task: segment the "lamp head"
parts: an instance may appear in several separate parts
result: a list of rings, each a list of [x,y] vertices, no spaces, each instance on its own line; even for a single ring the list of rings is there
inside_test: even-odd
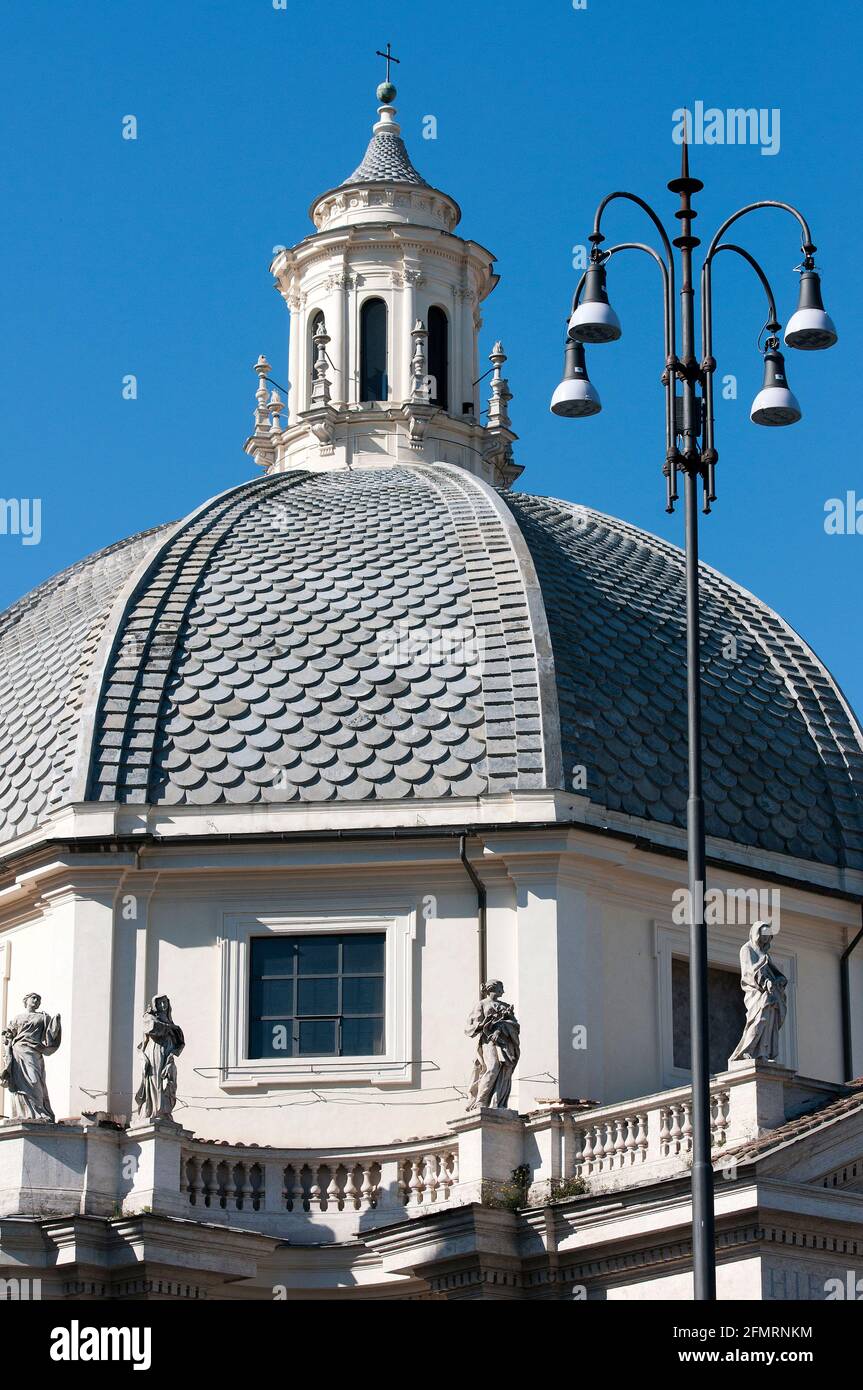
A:
[[[802,411],[796,398],[788,387],[783,354],[779,350],[777,337],[770,337],[767,342],[764,358],[764,375],[762,388],[756,396],[751,408],[750,417],[753,423],[768,426],[781,426],[796,423],[802,417]]]
[[[582,418],[599,413],[601,409],[599,394],[589,379],[586,367],[584,345],[568,336],[566,346],[563,378],[553,393],[550,406],[551,412],[559,416],[570,418]]]
[[[788,323],[784,336],[785,346],[805,350],[824,350],[837,342],[838,335],[832,320],[824,309],[821,292],[820,277],[814,267],[801,271],[798,306]]]
[[[569,321],[569,331],[572,337],[581,342],[600,344],[620,339],[622,330],[618,317],[610,305],[606,289],[606,272],[603,264],[596,262],[591,264],[586,273],[583,294]]]

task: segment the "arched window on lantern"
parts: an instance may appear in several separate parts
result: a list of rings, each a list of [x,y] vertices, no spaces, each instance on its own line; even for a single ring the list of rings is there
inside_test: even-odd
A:
[[[316,335],[325,325],[324,313],[318,309],[311,317],[309,328],[308,357],[308,388],[310,402],[315,380],[316,349],[314,340]]]
[[[449,366],[448,321],[445,311],[437,306],[432,306],[428,313],[428,374],[432,379],[432,388],[431,401],[445,410],[448,409],[448,370]]]
[[[388,396],[387,363],[387,309],[383,299],[367,299],[362,305],[360,317],[360,402],[385,401]]]

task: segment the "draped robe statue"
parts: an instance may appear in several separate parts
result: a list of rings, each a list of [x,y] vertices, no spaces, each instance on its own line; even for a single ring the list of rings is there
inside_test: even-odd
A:
[[[469,1094],[468,1110],[485,1107],[506,1108],[511,1089],[512,1076],[520,1054],[519,1024],[516,1020],[513,1007],[502,1000],[503,984],[498,980],[488,981],[482,988],[480,1001],[470,1014],[466,1034],[477,1039],[477,1052]]]
[[[786,995],[787,979],[770,960],[769,953],[771,934],[769,923],[757,920],[751,928],[748,941],[740,950],[741,983],[746,1009],[746,1021],[743,1034],[729,1062],[742,1059],[775,1060],[778,1054],[779,1034],[787,1012]]]
[[[177,1082],[176,1057],[184,1050],[185,1042],[181,1028],[173,1022],[170,1001],[167,996],[154,996],[144,1016],[144,1037],[137,1049],[143,1053],[142,1077],[135,1099],[139,1116],[147,1120],[170,1119],[176,1102]]]
[[[3,1031],[2,1037],[3,1047],[0,1062],[0,1082],[12,1094],[15,1117],[22,1120],[55,1122],[55,1116],[50,1104],[46,1081],[44,1058],[58,1050],[61,1040],[61,1015],[53,1017],[40,1009],[41,996],[34,992],[24,997],[25,1012],[15,1016]]]

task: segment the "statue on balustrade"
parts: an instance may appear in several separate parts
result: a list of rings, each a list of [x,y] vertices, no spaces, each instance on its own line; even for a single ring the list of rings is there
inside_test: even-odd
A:
[[[61,1015],[52,1016],[41,1010],[41,996],[33,991],[24,997],[25,1012],[17,1014],[2,1032],[2,1056],[0,1060],[0,1084],[8,1089],[13,1099],[14,1118],[29,1121],[55,1122],[55,1116],[50,1104],[46,1081],[44,1058],[56,1052],[61,1042]]]
[[[482,987],[480,1001],[470,1014],[466,1034],[477,1039],[477,1052],[469,1094],[468,1110],[486,1107],[506,1108],[511,1089],[513,1072],[518,1062],[520,1053],[519,1025],[515,1017],[513,1007],[502,999],[504,987],[500,980],[491,980]]]
[[[143,1068],[141,1082],[135,1097],[139,1116],[146,1120],[171,1119],[177,1096],[177,1079],[176,1058],[184,1050],[185,1042],[182,1030],[172,1019],[170,999],[166,996],[155,996],[144,1016],[144,1037],[137,1049],[143,1053]]]
[[[767,921],[756,921],[751,928],[748,941],[740,950],[741,983],[746,1010],[746,1021],[743,1034],[729,1062],[745,1059],[754,1060],[775,1060],[778,1054],[779,1034],[787,1013],[786,994],[787,979],[770,960],[769,951],[773,929]]]

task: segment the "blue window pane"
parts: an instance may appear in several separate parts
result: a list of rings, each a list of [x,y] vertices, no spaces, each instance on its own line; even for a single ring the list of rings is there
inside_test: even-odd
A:
[[[253,1020],[250,1029],[250,1043],[249,1056],[253,1058],[288,1058],[292,1052],[292,1039],[293,1019],[265,1021]]]
[[[431,401],[446,410],[448,407],[448,321],[445,312],[437,306],[431,306],[428,315],[428,354],[427,358],[428,374],[432,377],[433,383]]]
[[[313,1020],[301,1020],[299,1024],[299,1055],[331,1055],[337,1052],[337,1021],[333,1019],[315,1019]]]
[[[378,932],[251,938],[250,951],[248,1056],[275,1059],[300,1055],[378,1055],[384,1053],[384,1010],[385,934]]]
[[[298,998],[297,1011],[300,1016],[313,1015],[332,1015],[338,1013],[338,981],[336,977],[313,978],[298,980]]]
[[[256,1017],[280,1017],[293,1015],[294,1009],[294,979],[270,979],[253,982],[252,991],[252,1015]]]
[[[375,973],[384,974],[384,938],[381,934],[367,935],[346,936],[344,940],[343,953],[343,970],[346,975]]]
[[[379,1055],[383,1053],[383,1020],[379,1018],[344,1018],[342,1024],[342,1055],[350,1056]]]
[[[384,1006],[383,978],[379,977],[361,977],[346,977],[343,981],[343,1011],[345,1015],[358,1014],[382,1014]]]
[[[371,299],[363,304],[361,312],[361,364],[360,401],[385,401],[388,395],[387,372],[387,307],[381,299]]]
[[[331,936],[310,936],[296,938],[298,949],[298,971],[299,975],[318,974],[337,974],[339,967],[339,952],[340,938]]]
[[[253,938],[251,942],[251,971],[253,979],[265,975],[284,975],[293,973],[295,956],[294,942],[292,938],[273,937]]]

